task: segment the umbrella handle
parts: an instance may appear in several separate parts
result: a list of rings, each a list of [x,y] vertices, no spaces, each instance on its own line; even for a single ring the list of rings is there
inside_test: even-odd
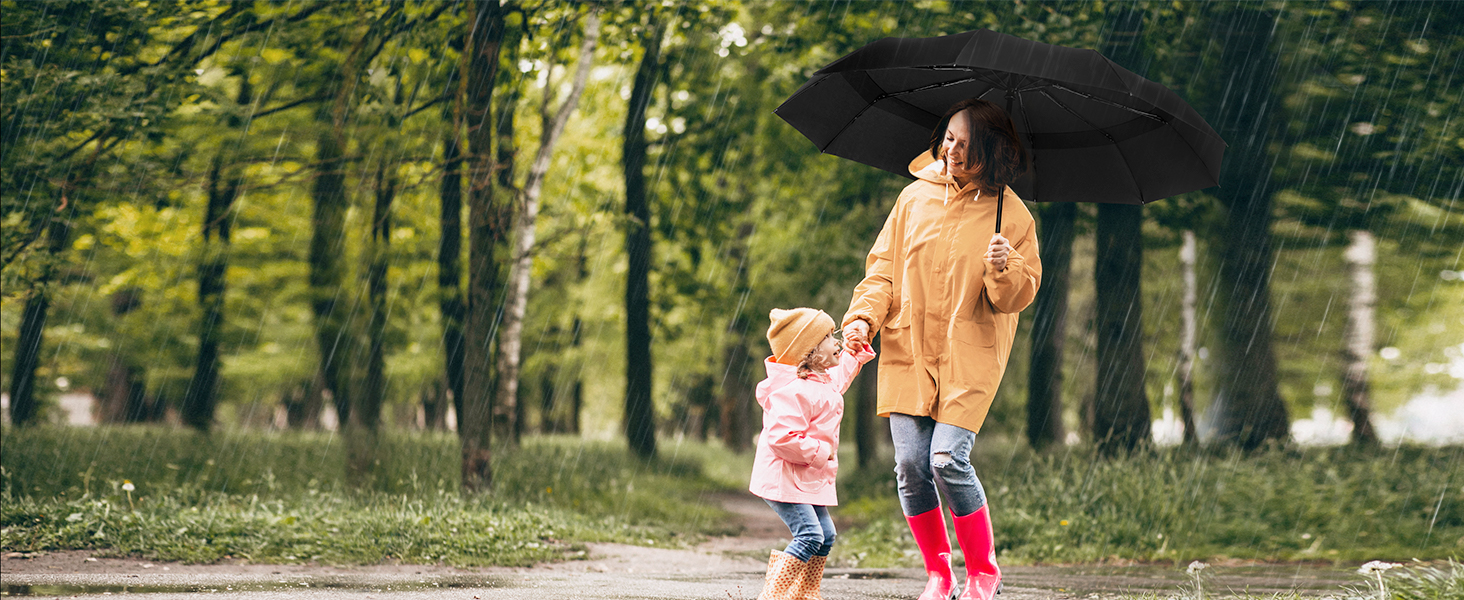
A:
[[[996,224],[995,233],[999,235],[1001,231],[1002,215],[1002,209],[1004,202],[1004,192],[998,195],[998,203],[996,215]],[[1013,102],[1015,97],[1015,91],[1011,89],[1007,89],[1005,95],[1007,118],[1012,119]]]
[[[999,235],[1001,231],[1002,213],[1002,209],[1004,202],[1004,194],[998,196],[998,203],[996,215],[996,222],[995,233]]]

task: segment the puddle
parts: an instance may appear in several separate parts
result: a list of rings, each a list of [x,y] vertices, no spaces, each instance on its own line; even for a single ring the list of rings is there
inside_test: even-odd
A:
[[[341,579],[337,580],[314,578],[309,582],[292,581],[232,581],[227,583],[201,584],[26,584],[0,583],[0,596],[10,597],[60,596],[102,594],[211,593],[224,592],[275,592],[308,589],[321,589],[372,592],[403,592],[476,588],[499,588],[508,587],[506,580],[477,577],[472,578],[407,581],[395,581],[388,583]]]
[[[900,573],[884,571],[851,571],[826,575],[826,578],[831,579],[866,580],[895,579],[901,577]]]
[[[1005,582],[1015,586],[1039,588],[1077,594],[1104,593],[1180,592],[1194,589],[1194,579],[1186,573],[1184,567],[1145,565],[1125,567],[1084,566],[1072,567],[1012,567],[1003,569]],[[1203,586],[1207,593],[1234,594],[1240,593],[1269,594],[1293,592],[1305,595],[1337,594],[1346,588],[1366,585],[1351,568],[1309,565],[1261,565],[1232,567],[1210,566],[1204,572]]]

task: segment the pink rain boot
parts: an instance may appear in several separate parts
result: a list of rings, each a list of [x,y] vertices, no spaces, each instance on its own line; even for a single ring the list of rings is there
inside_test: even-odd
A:
[[[926,587],[918,600],[952,600],[958,591],[955,584],[951,558],[951,547],[941,509],[937,508],[918,515],[906,517],[915,540],[920,550],[929,579]]]
[[[953,516],[958,541],[963,551],[967,573],[965,592],[959,600],[991,600],[1001,592],[1001,572],[996,563],[993,530],[987,505],[967,516]]]

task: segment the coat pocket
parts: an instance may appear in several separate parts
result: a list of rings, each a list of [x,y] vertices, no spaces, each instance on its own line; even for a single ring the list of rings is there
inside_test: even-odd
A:
[[[995,322],[987,314],[987,321],[983,322],[969,321],[962,319],[953,320],[952,333],[953,341],[973,347],[988,348],[995,346],[997,332]]]
[[[828,484],[832,482],[837,471],[837,463],[831,460],[824,467],[816,469],[810,466],[797,465],[785,462],[784,467],[786,475],[786,480],[791,481],[798,490],[807,493],[816,493],[822,491]]]
[[[899,327],[885,326],[880,333],[880,365],[909,365],[914,364],[914,344],[918,342],[912,339],[912,329],[907,321]]]

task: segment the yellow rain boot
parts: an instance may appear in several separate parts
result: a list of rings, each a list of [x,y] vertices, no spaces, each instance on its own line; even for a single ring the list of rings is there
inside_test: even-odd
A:
[[[777,550],[772,550],[770,556],[768,570],[765,577],[765,587],[759,595],[757,600],[800,600],[795,594],[802,583],[809,564],[799,560],[795,557]]]
[[[820,593],[822,577],[827,560],[827,556],[813,556],[807,564],[797,600],[823,600]]]

